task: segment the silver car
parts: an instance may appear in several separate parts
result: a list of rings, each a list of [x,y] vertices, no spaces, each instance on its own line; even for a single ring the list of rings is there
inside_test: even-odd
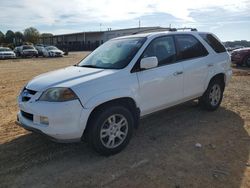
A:
[[[16,55],[15,54],[10,48],[6,47],[0,47],[0,59],[11,59],[16,58]]]
[[[38,52],[35,48],[34,46],[30,45],[24,45],[22,46],[21,47],[21,56],[24,57],[38,57]]]
[[[62,57],[64,53],[63,51],[54,46],[46,46],[48,47],[44,47],[43,50],[43,56],[48,57]]]

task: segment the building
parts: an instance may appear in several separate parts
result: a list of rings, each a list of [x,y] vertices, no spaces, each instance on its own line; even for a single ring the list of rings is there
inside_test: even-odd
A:
[[[100,31],[84,32],[65,34],[57,35],[42,37],[40,39],[40,43],[47,45],[53,45],[58,47],[58,48],[70,51],[93,50],[105,42],[113,38],[123,36],[135,34],[139,32],[141,33],[145,32],[160,31],[165,29],[166,28],[158,27],[141,27],[139,28],[133,28],[114,30],[109,29],[106,31]]]

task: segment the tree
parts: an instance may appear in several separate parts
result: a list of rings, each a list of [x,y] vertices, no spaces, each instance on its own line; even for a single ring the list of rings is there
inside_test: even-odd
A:
[[[15,41],[16,45],[20,45],[24,39],[24,36],[22,32],[18,31],[16,32],[15,33]]]
[[[35,28],[31,27],[24,30],[24,38],[26,42],[37,43],[39,40],[40,34],[38,30]]]
[[[0,30],[0,44],[5,42],[4,39],[5,41],[5,36]]]
[[[13,31],[9,30],[8,30],[5,35],[5,41],[8,43],[13,43],[13,39],[15,38],[15,35]]]

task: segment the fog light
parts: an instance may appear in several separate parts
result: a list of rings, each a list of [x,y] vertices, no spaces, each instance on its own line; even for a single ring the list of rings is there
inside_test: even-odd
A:
[[[49,121],[47,117],[41,116],[40,117],[40,123],[45,125],[49,125]]]

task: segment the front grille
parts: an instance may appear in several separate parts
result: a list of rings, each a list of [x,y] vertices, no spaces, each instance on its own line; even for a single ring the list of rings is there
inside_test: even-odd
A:
[[[33,121],[33,114],[28,113],[23,111],[21,111],[21,115],[25,118],[31,121]]]
[[[22,97],[22,102],[26,102],[30,100],[30,97]]]
[[[32,90],[25,88],[24,89],[22,93],[22,101],[25,102],[29,101],[31,97],[37,93],[37,91]]]

